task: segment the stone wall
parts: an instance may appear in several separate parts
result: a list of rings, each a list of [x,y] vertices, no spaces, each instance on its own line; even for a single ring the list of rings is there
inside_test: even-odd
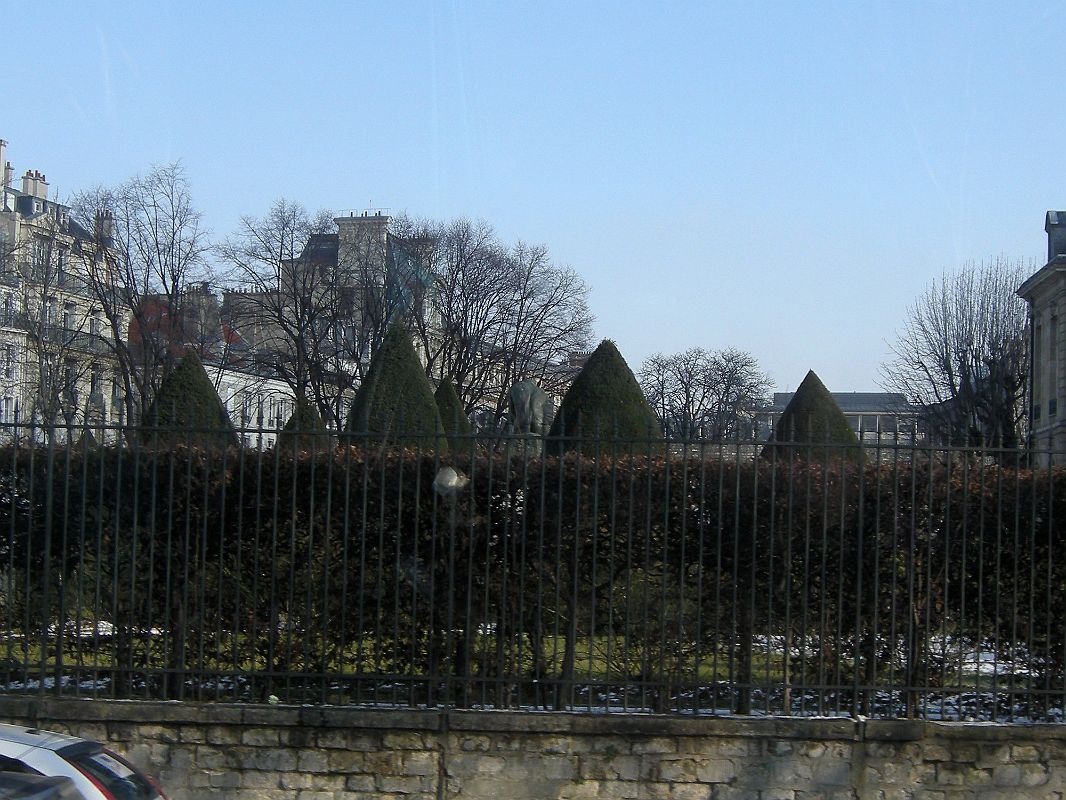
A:
[[[161,779],[172,799],[366,800],[533,800],[603,798],[626,800],[815,800],[967,800],[971,798],[1035,798],[1061,800],[1066,792],[1066,726],[939,723],[837,719],[680,718],[643,715],[392,711],[329,707],[293,707],[52,699],[0,698],[0,719],[69,732],[107,742]]]

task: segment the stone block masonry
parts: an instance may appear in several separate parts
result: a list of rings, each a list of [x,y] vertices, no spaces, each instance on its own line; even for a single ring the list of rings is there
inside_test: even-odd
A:
[[[0,719],[105,741],[160,778],[173,800],[601,800],[956,800],[1063,800],[1066,795],[1066,726],[829,719],[737,718],[681,718],[649,715],[377,710],[342,707],[299,707],[0,697]]]

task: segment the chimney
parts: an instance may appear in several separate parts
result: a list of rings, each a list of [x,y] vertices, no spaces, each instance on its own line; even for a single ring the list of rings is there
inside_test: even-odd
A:
[[[25,174],[22,178],[22,192],[25,194],[36,197],[36,180],[33,171],[27,170]]]
[[[0,139],[0,166],[4,166],[3,187],[9,186],[10,182],[10,175],[11,167],[6,158],[6,150],[8,143],[6,140]]]
[[[6,188],[10,187],[13,181],[13,174],[14,170],[10,161],[4,162],[3,186]]]
[[[1066,256],[1066,211],[1060,211],[1048,210],[1046,217],[1045,230],[1048,236],[1048,263],[1060,256]]]
[[[113,213],[107,210],[99,210],[96,215],[96,234],[100,243],[107,247],[112,246],[113,234]]]
[[[39,172],[36,172],[37,182],[37,194],[35,195],[38,199],[47,200],[48,192],[48,184],[45,175]]]

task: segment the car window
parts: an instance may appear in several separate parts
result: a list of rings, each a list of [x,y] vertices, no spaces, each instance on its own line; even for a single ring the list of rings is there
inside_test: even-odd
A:
[[[4,756],[0,756],[0,771],[36,775],[40,773],[19,760],[11,757]]]
[[[73,765],[98,783],[118,800],[151,800],[157,796],[157,792],[150,782],[134,768],[114,753],[105,750],[92,753],[82,753],[65,756]]]

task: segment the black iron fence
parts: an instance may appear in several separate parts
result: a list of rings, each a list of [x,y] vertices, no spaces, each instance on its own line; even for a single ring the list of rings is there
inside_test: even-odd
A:
[[[1066,702],[1066,542],[1059,531],[1066,518],[1066,470],[1044,467],[1048,453],[946,449],[881,443],[868,447],[585,441],[564,456],[535,456],[525,440],[453,439],[449,456],[320,434],[283,437],[276,448],[215,450],[161,445],[161,436],[112,446],[118,431],[43,436],[28,428],[12,431],[0,452],[0,691],[88,696],[484,708],[1061,720]]]

